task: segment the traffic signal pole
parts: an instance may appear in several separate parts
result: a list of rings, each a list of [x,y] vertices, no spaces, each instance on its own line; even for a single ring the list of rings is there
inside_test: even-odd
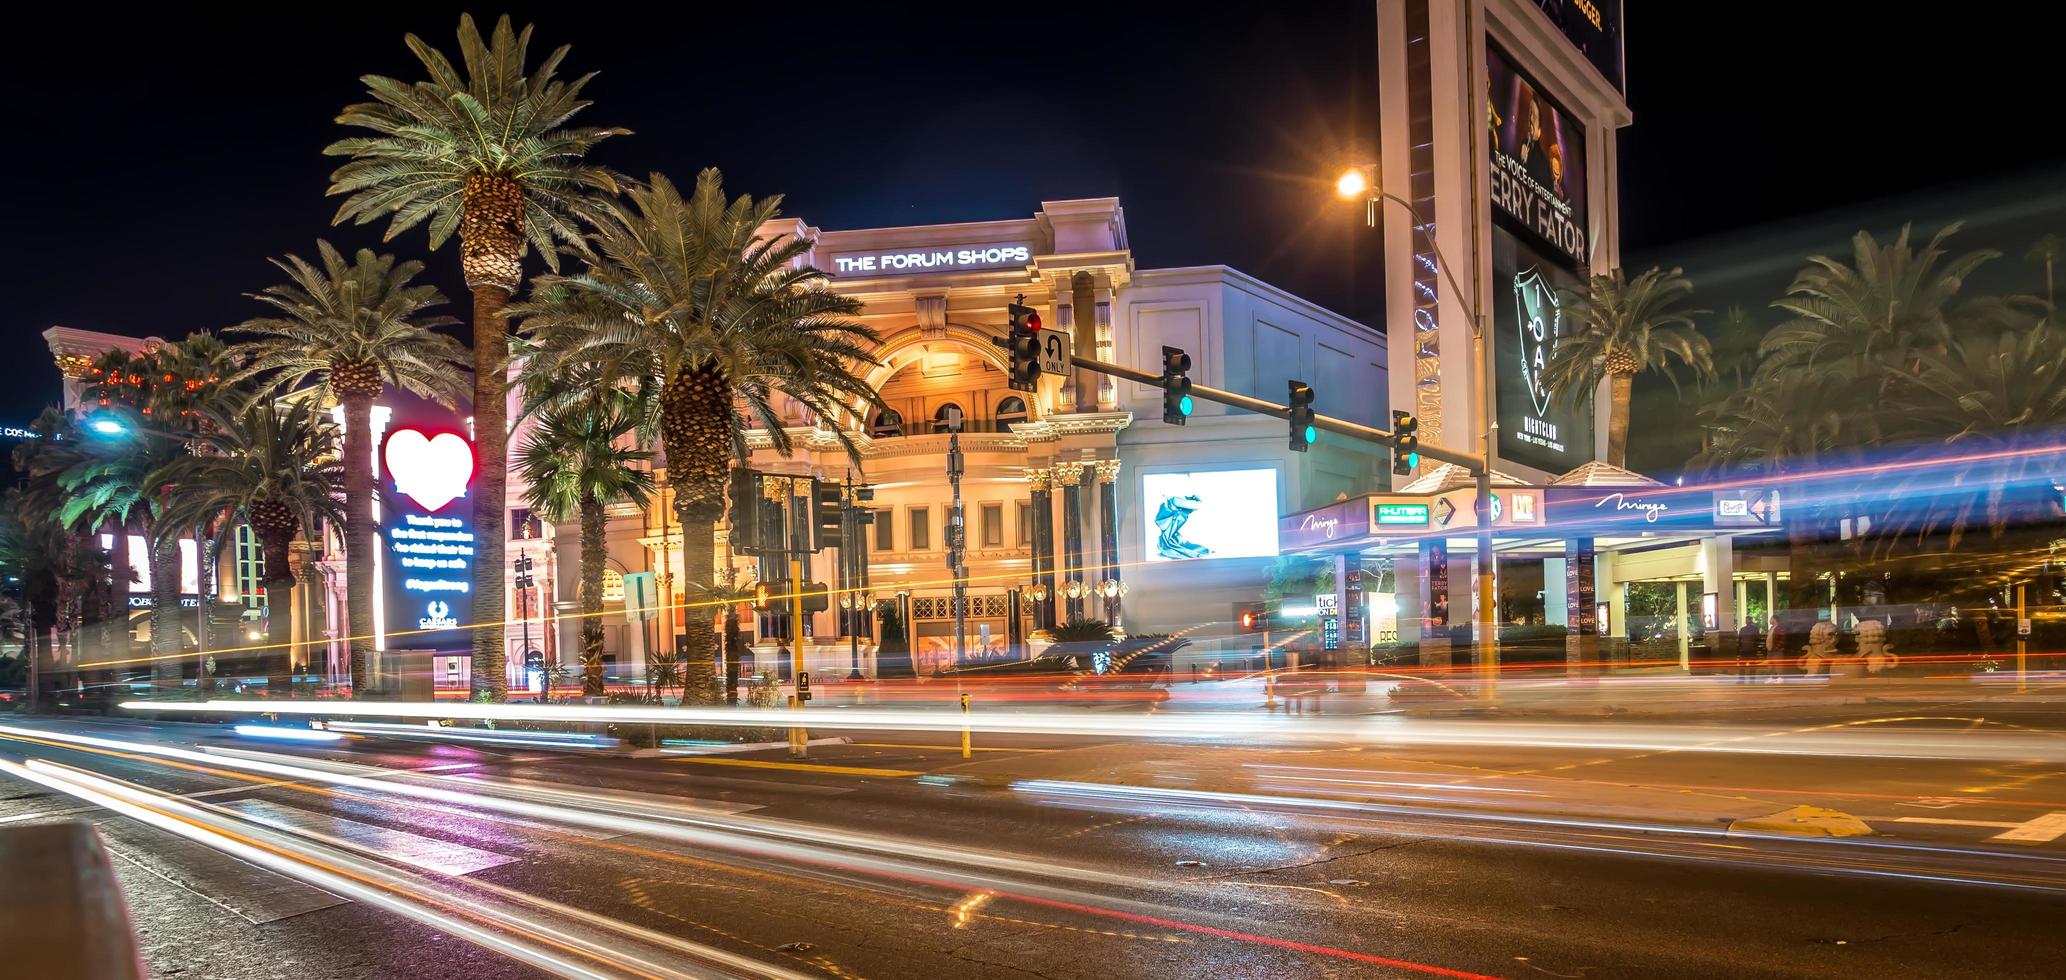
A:
[[[1289,419],[1289,406],[1194,383],[1189,390],[1193,397],[1276,418]],[[1390,431],[1316,413],[1313,417],[1313,427],[1363,441],[1390,446],[1394,437]],[[1159,387],[1163,381],[1159,375],[1076,355],[1071,364],[1088,370]],[[1437,447],[1421,446],[1417,450],[1421,456],[1461,466],[1475,475],[1483,470],[1484,462],[1480,457]]]

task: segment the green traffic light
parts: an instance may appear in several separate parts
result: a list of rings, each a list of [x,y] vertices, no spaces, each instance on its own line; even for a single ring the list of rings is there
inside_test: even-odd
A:
[[[1418,469],[1420,465],[1420,458],[1418,453],[1410,453],[1407,457],[1407,462],[1410,467]]]
[[[1317,441],[1317,429],[1311,425],[1307,425],[1304,430],[1303,436],[1306,443],[1310,445]]]
[[[1188,395],[1183,395],[1179,401],[1179,410],[1181,414],[1187,417],[1193,415],[1194,405],[1192,397]]]

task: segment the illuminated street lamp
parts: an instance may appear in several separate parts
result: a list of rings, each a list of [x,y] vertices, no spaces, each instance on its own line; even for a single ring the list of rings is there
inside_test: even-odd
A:
[[[1347,200],[1364,199],[1368,226],[1375,228],[1381,200],[1397,203],[1426,234],[1439,274],[1448,281],[1450,288],[1464,306],[1472,324],[1484,424],[1481,430],[1481,464],[1475,487],[1477,523],[1476,549],[1479,556],[1476,611],[1475,609],[1482,696],[1494,698],[1499,656],[1494,588],[1495,560],[1492,545],[1493,502],[1490,485],[1497,425],[1490,379],[1488,330],[1475,292],[1464,292],[1436,241],[1432,224],[1425,220],[1410,201],[1380,189],[1375,164],[1349,167],[1334,181],[1337,195]]]
[[[107,417],[99,417],[92,420],[89,425],[94,432],[105,435],[116,435],[126,432],[126,426],[118,420]]]

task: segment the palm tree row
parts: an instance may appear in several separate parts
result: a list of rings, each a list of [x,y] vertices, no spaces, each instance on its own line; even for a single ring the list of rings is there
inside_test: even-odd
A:
[[[432,312],[446,297],[418,279],[423,264],[363,249],[351,257],[320,241],[313,262],[292,255],[273,261],[288,281],[249,295],[272,310],[234,328],[231,349],[205,334],[143,355],[109,352],[89,388],[90,430],[82,417],[44,419],[49,436],[17,453],[32,481],[15,508],[26,544],[48,527],[90,543],[92,533],[145,536],[154,602],[151,656],[163,681],[178,678],[179,540],[192,535],[210,558],[218,535],[248,525],[262,546],[269,597],[293,587],[292,540],[323,545],[322,525],[342,526],[354,694],[366,691],[374,560],[372,406],[391,387],[449,405],[470,396],[479,469],[469,493],[476,527],[472,682],[477,698],[505,698],[502,578],[512,314],[523,318],[523,409],[539,414],[516,458],[532,507],[553,520],[579,519],[584,689],[600,690],[602,542],[608,506],[621,500],[643,506],[654,488],[648,463],[662,463],[686,537],[687,594],[714,596],[715,524],[723,514],[727,469],[748,452],[744,429],[759,425],[785,453],[784,400],[846,437],[836,421],[877,400],[859,375],[877,338],[851,319],[858,304],[822,288],[824,275],[802,263],[811,242],[760,231],[779,214],[779,198],[725,197],[717,170],[704,170],[686,198],[661,174],[636,183],[586,160],[594,146],[625,129],[573,127],[590,76],[557,78],[567,47],[529,64],[530,27],[517,32],[504,16],[487,35],[463,15],[457,62],[412,34],[404,39],[425,73],[417,82],[364,75],[369,101],[345,107],[337,122],[372,133],[336,141],[324,152],[347,159],[331,176],[337,223],[386,221],[387,239],[423,224],[433,250],[456,236],[472,305],[470,346],[436,332],[459,322]],[[688,616],[691,678],[715,656],[711,622]],[[126,591],[128,548],[114,548],[115,564],[90,584],[110,597]],[[519,304],[526,255],[534,249],[549,271]],[[276,691],[286,689],[285,656],[267,662]],[[324,413],[331,403],[342,408],[341,434]],[[277,616],[266,647],[284,649]]]

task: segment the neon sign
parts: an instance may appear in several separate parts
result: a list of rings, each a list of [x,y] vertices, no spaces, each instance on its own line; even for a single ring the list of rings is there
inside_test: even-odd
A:
[[[833,271],[838,274],[895,274],[921,272],[937,269],[984,269],[1017,266],[1030,261],[1031,248],[1023,243],[952,248],[919,248],[836,256],[832,259]]]

